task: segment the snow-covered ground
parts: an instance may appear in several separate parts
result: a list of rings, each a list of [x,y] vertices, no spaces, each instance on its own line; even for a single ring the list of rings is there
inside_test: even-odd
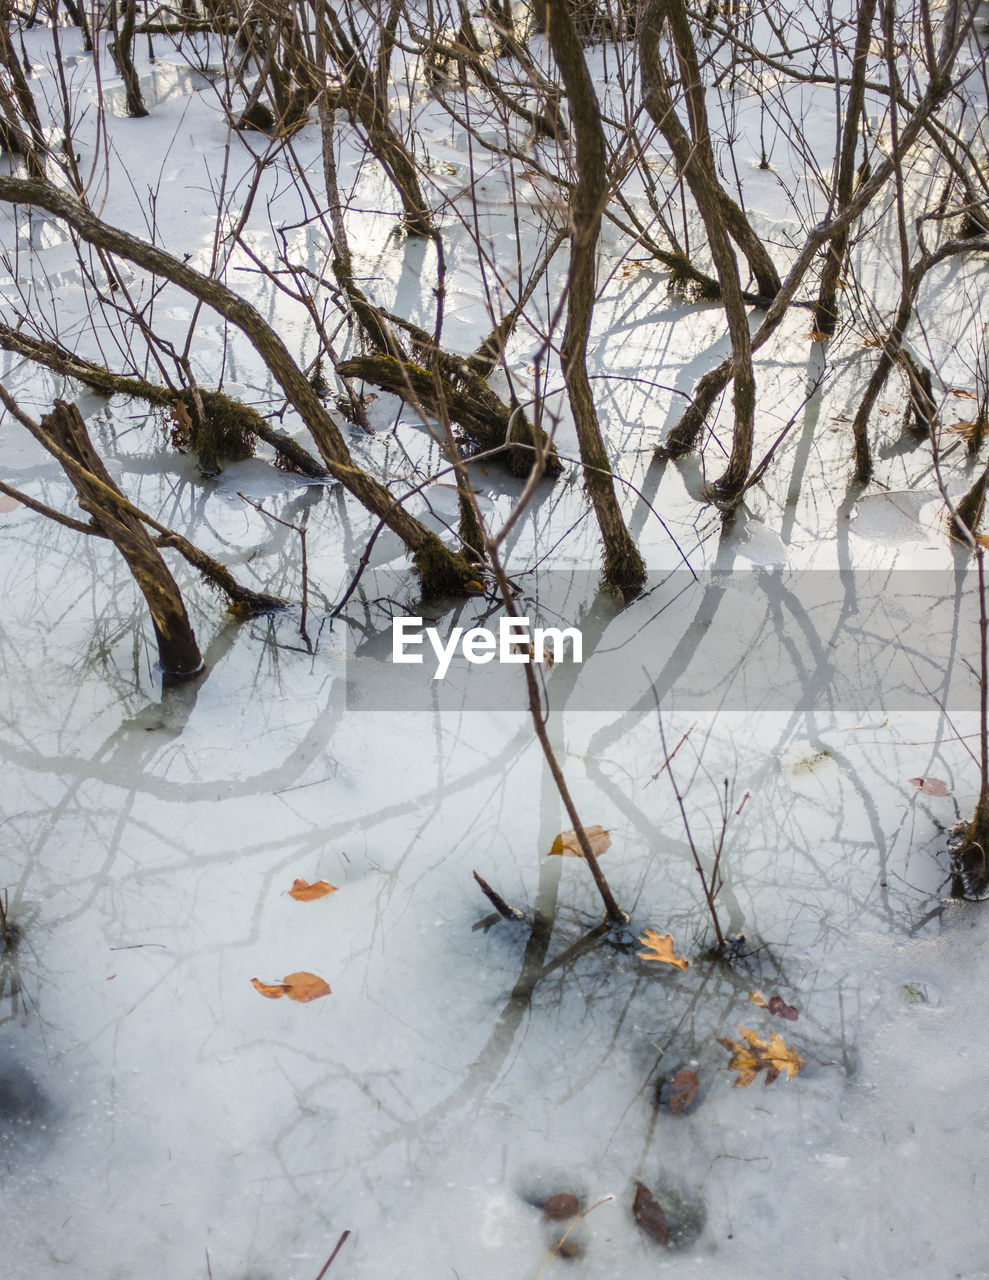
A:
[[[549,1196],[571,1192],[589,1212],[570,1234],[577,1256],[548,1260],[541,1274],[629,1280],[650,1276],[988,1277],[984,1239],[989,923],[982,905],[949,901],[945,830],[972,811],[977,785],[972,579],[947,541],[928,445],[899,439],[903,388],[891,381],[877,416],[877,480],[864,495],[848,487],[848,420],[863,386],[864,305],[823,355],[796,312],[757,361],[760,442],[793,425],[766,478],[728,529],[698,497],[718,450],[664,468],[651,455],[699,375],[728,350],[720,310],[669,296],[664,276],[608,228],[591,364],[615,469],[636,487],[622,501],[654,577],[652,593],[623,611],[595,591],[599,546],[575,470],[541,494],[512,538],[508,558],[536,602],[559,597],[593,644],[579,677],[561,666],[547,676],[551,729],[582,817],[612,832],[603,863],[629,927],[600,930],[600,903],[580,862],[546,856],[566,817],[518,700],[438,709],[366,708],[359,685],[374,686],[389,622],[381,585],[412,601],[415,589],[397,538],[378,537],[362,596],[330,622],[376,522],[338,490],[277,471],[264,451],[209,481],[167,445],[165,425],[138,402],[97,397],[3,353],[3,385],[35,414],[65,393],[77,399],[113,475],[133,499],[225,561],[243,581],[299,599],[299,539],[241,501],[240,492],[309,531],[310,644],[299,635],[300,611],[239,623],[188,573],[177,570],[208,663],[204,679],[162,691],[144,607],[115,551],[20,508],[1,513],[0,878],[20,940],[0,955],[0,1196],[5,1276],[83,1280],[314,1280],[344,1231],[333,1280],[534,1277],[565,1228],[540,1211]],[[206,266],[215,236],[217,175],[225,172],[231,220],[260,138],[229,134],[211,82],[173,52],[140,63],[152,114],[138,121],[108,111],[105,138],[89,130],[97,94],[73,31],[60,37],[78,80],[79,144],[108,176],[103,217],[146,234]],[[1,207],[4,295],[92,357],[121,364],[113,313],[81,279],[71,239],[52,219]],[[504,165],[474,156],[488,266],[482,272],[470,223],[446,221],[449,346],[469,352],[491,325],[479,302],[486,278],[537,258],[548,196],[535,178],[517,224]],[[433,247],[400,237],[386,191],[341,130],[341,184],[355,204],[350,229],[369,294],[401,314],[431,325]],[[280,393],[252,350],[169,288],[149,308],[157,332],[190,349],[196,375],[272,412]],[[954,260],[932,281],[926,346],[948,388],[978,387],[981,268]],[[742,175],[753,218],[785,260],[821,194],[783,126],[762,121],[774,167]],[[413,414],[383,394],[368,407],[377,435],[351,437],[355,457],[375,473],[416,483],[442,464]],[[262,255],[306,212],[290,168],[321,175],[318,129],[309,124],[263,176],[249,243]],[[690,733],[671,765],[698,848],[708,857],[729,791],[720,918],[738,941],[730,960],[718,958],[660,734],[652,688],[659,691],[668,750]],[[64,475],[18,425],[0,424],[0,478],[63,510],[74,510]],[[735,1089],[723,1045],[742,1026],[793,1045],[806,1064],[795,1078]],[[238,250],[226,276],[262,307],[304,365],[319,353],[305,310],[246,272]],[[439,188],[466,191],[465,139],[426,98],[411,94]],[[857,252],[856,279],[877,306],[895,302],[896,239],[883,227]],[[834,143],[834,97],[809,87],[788,104],[824,156]],[[307,1004],[262,999],[253,987],[301,970],[324,977],[333,995]],[[523,389],[553,299],[538,290],[510,352]],[[668,1252],[642,1233],[631,1212],[637,1181],[650,1188],[671,1222]],[[508,514],[517,484],[476,466],[472,477],[491,519]],[[296,261],[324,273],[328,241],[310,223],[287,241]],[[672,934],[686,971],[638,958],[644,929]],[[45,31],[26,32],[36,94],[52,84]],[[664,1087],[684,1067],[700,1081],[694,1105],[674,1115]],[[492,917],[473,870],[528,915],[525,924]],[[576,452],[557,369],[549,370],[561,454]],[[757,139],[758,98],[739,90],[729,128]],[[950,494],[967,489],[974,467],[957,444],[943,464]],[[296,877],[330,880],[338,892],[306,904],[286,895]],[[778,1020],[749,999],[756,990],[796,1007],[797,1021]],[[410,504],[424,519],[449,520],[441,490]],[[912,778],[942,780],[947,796],[920,791]],[[120,93],[106,60],[102,94]]]

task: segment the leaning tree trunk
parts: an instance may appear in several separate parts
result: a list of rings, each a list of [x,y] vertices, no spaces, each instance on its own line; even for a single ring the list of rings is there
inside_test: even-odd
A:
[[[91,442],[81,415],[75,406],[56,399],[53,411],[41,420],[43,429],[61,449],[79,464],[67,472],[77,494],[80,505],[114,544],[125,560],[149,607],[156,636],[160,667],[172,678],[190,678],[203,668],[203,660],[178,587],[150,536],[137,518],[108,502],[98,486],[87,480],[87,476],[94,477],[115,492],[119,492]]]
[[[604,582],[626,595],[637,593],[646,578],[643,560],[625,524],[614,489],[611,466],[599,426],[586,365],[586,353],[594,306],[596,252],[608,189],[605,141],[597,99],[566,0],[548,0],[546,7],[549,28],[548,37],[567,92],[575,144],[577,179],[571,194],[572,237],[568,279],[567,320],[560,356],[589,492],[604,542]]]

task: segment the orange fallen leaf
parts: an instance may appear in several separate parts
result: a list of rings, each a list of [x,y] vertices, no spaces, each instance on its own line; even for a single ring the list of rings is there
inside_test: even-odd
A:
[[[749,1001],[761,1008],[769,1008],[766,1000],[760,991],[752,991],[749,996]]]
[[[256,977],[251,979],[251,983],[259,993],[268,998],[273,999],[278,999],[285,995],[285,991],[282,984],[264,984]]]
[[[554,840],[549,853],[554,856],[584,857],[575,831],[571,830],[558,834]],[[610,832],[599,825],[594,825],[583,828],[593,853],[596,857],[602,855],[611,845]]]
[[[795,1050],[787,1046],[778,1034],[772,1033],[768,1042],[749,1029],[739,1025],[738,1030],[746,1043],[719,1037],[719,1043],[733,1054],[728,1069],[738,1072],[734,1087],[747,1087],[761,1071],[766,1071],[765,1084],[771,1084],[784,1071],[789,1079],[798,1074],[805,1064]]]
[[[252,984],[259,993],[268,998],[275,999],[285,996],[294,1001],[304,1003],[332,994],[328,983],[314,974],[304,971],[300,971],[286,976],[280,984],[263,984],[256,978],[251,979]]]
[[[804,336],[814,343],[819,343],[827,341],[831,335],[819,330],[812,330]]]
[[[653,929],[646,929],[644,934],[638,940],[646,945],[647,950],[637,953],[638,957],[646,960],[670,964],[685,971],[689,966],[689,961],[685,958],[676,956],[672,936],[668,934],[661,936]]]
[[[292,887],[288,892],[290,896],[299,901],[313,901],[337,891],[336,887],[324,880],[320,880],[311,884],[300,878],[295,878]]]
[[[970,391],[962,389],[953,389],[949,391],[952,397],[976,400],[978,397]]]

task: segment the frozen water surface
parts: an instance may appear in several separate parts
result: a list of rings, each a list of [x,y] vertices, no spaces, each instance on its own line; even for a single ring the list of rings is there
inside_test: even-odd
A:
[[[629,518],[651,570],[709,575],[660,608],[661,590],[622,613],[594,590],[598,545],[575,472],[539,496],[509,546],[510,564],[572,575],[566,605],[593,643],[584,671],[549,674],[550,727],[583,818],[612,832],[603,863],[630,925],[608,932],[583,866],[545,855],[566,820],[517,689],[499,707],[366,710],[348,692],[348,672],[375,682],[388,620],[366,585],[341,617],[330,619],[375,524],[333,484],[310,484],[275,469],[265,449],[210,481],[167,447],[167,423],[135,402],[98,397],[3,355],[3,381],[29,412],[44,413],[56,394],[76,397],[112,473],[135,500],[225,561],[245,582],[300,599],[299,539],[239,496],[308,529],[310,613],[239,622],[179,569],[208,669],[189,686],[162,689],[141,601],[113,549],[19,509],[0,515],[2,876],[19,939],[0,953],[0,1172],[6,1272],[17,1278],[313,1280],[346,1229],[333,1277],[489,1280],[534,1276],[562,1231],[540,1212],[549,1196],[571,1192],[590,1213],[571,1232],[577,1256],[548,1260],[542,1275],[631,1280],[654,1276],[983,1277],[989,927],[982,906],[949,901],[945,830],[972,811],[976,786],[971,586],[948,547],[929,453],[894,440],[877,450],[878,482],[867,494],[845,489],[848,419],[862,390],[855,332],[824,361],[795,315],[759,357],[765,443],[788,431],[770,473],[728,530],[699,499],[717,458],[663,468],[650,455],[699,377],[729,350],[719,310],[674,299],[610,227],[590,365],[616,469],[646,497]],[[208,265],[227,134],[213,86],[219,51],[201,47],[197,60],[140,64],[151,117],[123,119],[120,82],[105,81],[108,137],[128,158],[127,178],[112,167],[107,217],[144,228],[149,186],[163,243]],[[505,277],[537,260],[549,191],[531,174],[513,219],[506,166],[489,154],[469,173],[463,134],[413,90],[402,105],[435,145],[435,190],[454,196],[476,184],[481,225],[446,224],[448,345],[469,352],[490,328],[472,234],[480,234]],[[18,288],[94,359],[110,359],[113,333],[60,223],[1,209],[6,291]],[[340,183],[354,206],[359,274],[378,303],[431,325],[434,247],[401,240],[378,180],[343,146]],[[734,124],[751,138],[759,115],[774,169],[742,168],[754,220],[785,259],[823,197],[811,162],[787,148],[787,121],[741,80]],[[417,485],[441,466],[434,444],[411,412],[383,394],[367,408],[378,435],[350,440],[361,465]],[[323,274],[330,246],[303,213],[284,157],[265,174],[248,245],[270,255],[283,229],[293,260]],[[195,372],[268,411],[280,393],[255,353],[203,313],[190,351]],[[982,276],[958,260],[927,285],[954,301],[928,342],[947,382],[970,377],[963,356]],[[796,1079],[734,1090],[723,1045],[741,1026],[784,1035],[806,1062]],[[19,427],[0,426],[3,478],[62,510],[74,508],[62,473]],[[305,363],[319,352],[305,309],[253,278],[239,249],[227,269]],[[737,945],[731,962],[716,959],[689,840],[707,856],[728,812],[720,912]],[[539,328],[553,308],[544,290],[510,344],[517,395],[533,394]],[[262,999],[253,987],[301,970],[323,976],[333,995],[306,1005]],[[637,1228],[630,1206],[640,1180],[667,1209],[673,1247],[662,1252]],[[169,287],[149,303],[157,331],[181,346],[195,317],[188,299]],[[369,561],[403,601],[416,599],[397,538],[382,534]],[[834,97],[804,85],[787,105],[830,147]],[[942,573],[929,617],[896,596],[897,574],[922,568]],[[856,265],[861,279],[889,304],[892,229]],[[476,465],[471,472],[486,512],[504,517],[519,486]],[[644,929],[672,932],[686,971],[638,958]],[[256,139],[234,137],[227,195],[233,221]],[[475,869],[528,918],[515,924],[491,915],[471,876]],[[705,658],[704,636],[723,637],[753,617],[752,649]],[[409,507],[440,530],[451,517],[450,493],[433,487]],[[701,1082],[692,1108],[673,1115],[667,1085],[685,1067]],[[338,892],[311,904],[287,896],[295,877],[333,882]],[[832,573],[822,598],[789,591],[788,571]],[[958,448],[944,460],[949,493],[968,488],[970,467]],[[749,999],[756,990],[797,1007],[798,1022],[775,1019]],[[318,172],[318,132],[310,125],[294,141],[297,158]],[[889,572],[891,587],[850,588],[838,572]],[[562,378],[550,366],[547,412],[563,413]],[[687,833],[664,760],[687,733],[671,768],[686,801]],[[944,779],[949,796],[925,795],[912,777]],[[44,78],[44,32],[25,34]],[[565,415],[557,437],[565,457],[577,446]],[[650,682],[662,693],[664,749]]]

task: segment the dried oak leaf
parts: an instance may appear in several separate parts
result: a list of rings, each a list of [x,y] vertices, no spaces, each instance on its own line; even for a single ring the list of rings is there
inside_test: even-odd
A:
[[[638,957],[647,960],[669,964],[685,970],[689,967],[689,961],[685,958],[676,956],[672,936],[668,934],[661,936],[653,929],[646,929],[644,934],[638,939],[646,946],[647,950],[637,953]]]
[[[945,782],[937,778],[930,778],[916,777],[907,780],[918,788],[922,793],[937,797],[948,797],[951,793]]]
[[[719,1037],[719,1043],[733,1055],[728,1068],[738,1073],[734,1088],[749,1086],[762,1069],[766,1071],[765,1084],[771,1084],[783,1071],[790,1079],[802,1069],[804,1062],[794,1049],[789,1048],[778,1034],[772,1033],[768,1042],[749,1029],[739,1026],[738,1030],[745,1043]]]
[[[301,971],[286,976],[281,983],[271,984],[262,983],[256,978],[251,979],[252,984],[259,993],[268,998],[275,999],[285,996],[294,1001],[304,1003],[329,995],[331,991],[330,985],[313,973]]]
[[[336,887],[324,880],[310,883],[300,878],[295,878],[292,887],[288,892],[293,899],[300,901],[314,901],[337,891]]]
[[[694,1071],[685,1068],[677,1072],[670,1083],[669,1096],[669,1108],[672,1113],[679,1114],[689,1108],[696,1098],[699,1086],[698,1077]]]
[[[552,844],[549,855],[558,856],[564,856],[583,857],[576,831],[570,830],[558,834]],[[594,825],[583,828],[593,853],[596,857],[602,855],[611,845],[610,832],[599,825]]]
[[[635,1183],[636,1190],[632,1208],[635,1219],[642,1232],[656,1243],[665,1247],[669,1246],[669,1232],[667,1220],[663,1209],[650,1190],[640,1180]]]

